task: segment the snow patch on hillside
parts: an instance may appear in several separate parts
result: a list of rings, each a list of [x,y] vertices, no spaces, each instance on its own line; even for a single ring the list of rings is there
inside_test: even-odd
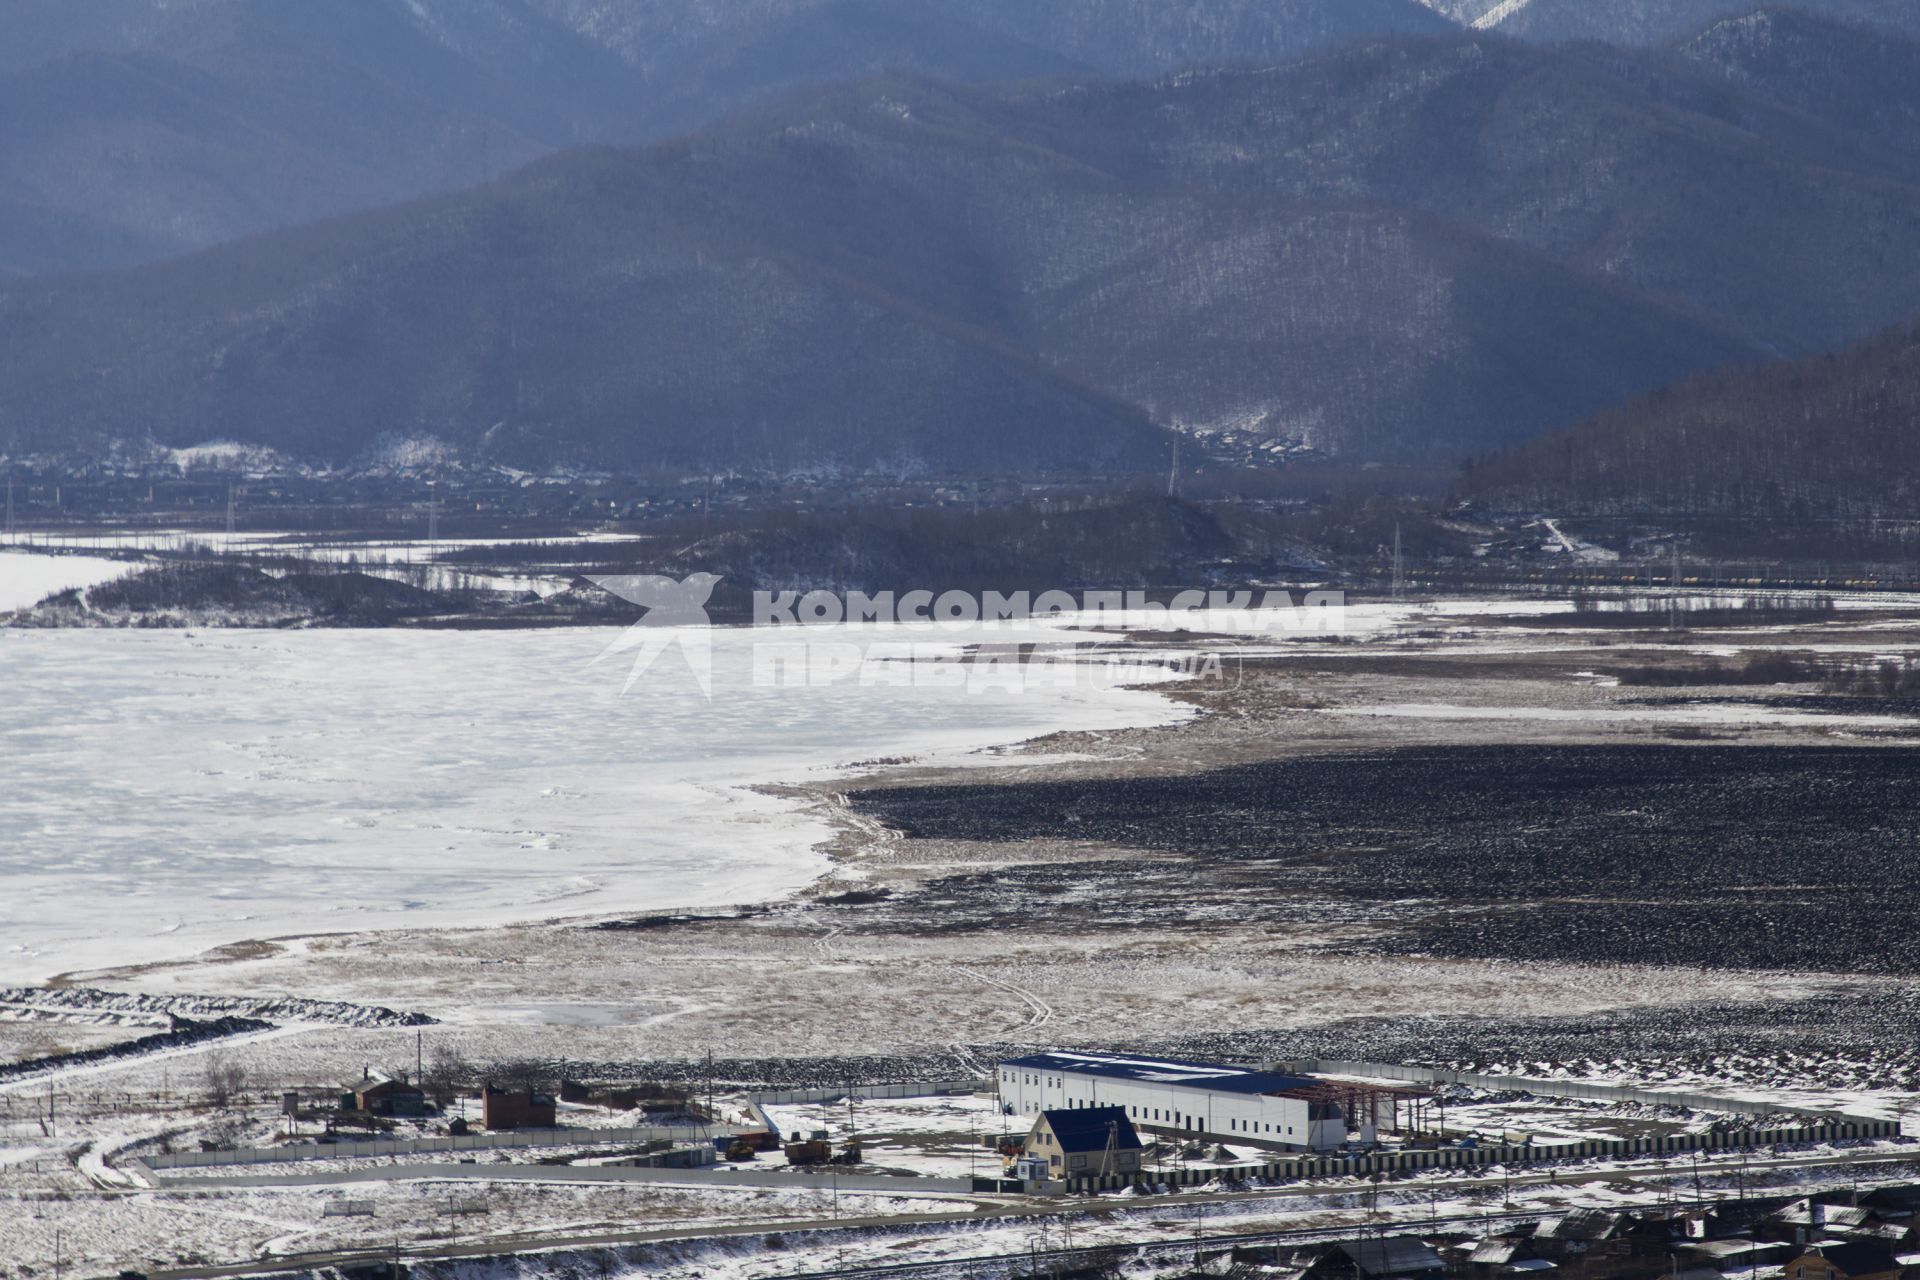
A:
[[[275,449],[262,445],[224,440],[207,442],[187,447],[160,450],[160,456],[183,472],[198,470],[212,470],[228,472],[262,473],[287,467],[290,461]]]
[[[1488,30],[1496,28],[1529,6],[1533,0],[1501,0],[1501,2],[1474,19],[1470,25],[1478,30]]]
[[[1461,25],[1483,30],[1493,28],[1530,4],[1532,0],[1420,0],[1428,8]]]
[[[395,437],[383,438],[370,452],[367,461],[373,467],[397,469],[415,469],[445,467],[459,461],[459,450],[452,444],[431,435],[425,436]]]

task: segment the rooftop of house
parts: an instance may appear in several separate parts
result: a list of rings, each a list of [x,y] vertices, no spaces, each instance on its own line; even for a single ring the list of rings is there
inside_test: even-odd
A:
[[[1480,1265],[1510,1265],[1525,1251],[1525,1241],[1497,1237],[1481,1241],[1474,1249],[1469,1258],[1469,1262]]]
[[[1105,1107],[1049,1109],[1041,1115],[1065,1153],[1103,1152],[1111,1147],[1115,1150],[1139,1150],[1142,1144],[1123,1107]]]
[[[1444,1269],[1444,1261],[1436,1251],[1424,1241],[1414,1236],[1399,1236],[1338,1242],[1334,1248],[1351,1259],[1358,1271],[1365,1275],[1378,1277],[1412,1275]]]
[[[1622,1222],[1619,1215],[1596,1209],[1579,1209],[1554,1217],[1542,1219],[1535,1231],[1536,1240],[1591,1241],[1608,1239]]]
[[[1844,1242],[1828,1242],[1808,1249],[1802,1256],[1816,1255],[1825,1259],[1835,1271],[1848,1276],[1857,1276],[1897,1270],[1899,1266],[1893,1252],[1886,1243],[1879,1241],[1848,1241]]]
[[[1866,1222],[1873,1217],[1873,1211],[1869,1208],[1802,1200],[1785,1207],[1773,1215],[1774,1220],[1783,1224],[1807,1225],[1816,1219],[1826,1225],[1854,1225]]]
[[[359,1094],[383,1089],[387,1092],[397,1092],[402,1091],[414,1093],[422,1092],[419,1088],[408,1083],[403,1079],[397,1079],[378,1073],[369,1073],[346,1083],[343,1087],[343,1092]]]
[[[1716,1259],[1737,1261],[1751,1257],[1757,1260],[1777,1258],[1790,1253],[1799,1247],[1780,1242],[1758,1242],[1749,1238],[1730,1238],[1717,1240],[1689,1242],[1682,1247],[1689,1253]]]

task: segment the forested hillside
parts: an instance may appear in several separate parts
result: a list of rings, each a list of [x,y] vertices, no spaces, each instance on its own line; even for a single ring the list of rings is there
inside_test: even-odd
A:
[[[1575,514],[1637,514],[1735,517],[1764,520],[1920,518],[1920,329],[1906,324],[1836,355],[1700,376],[1476,463],[1468,469],[1463,494],[1484,507]]]

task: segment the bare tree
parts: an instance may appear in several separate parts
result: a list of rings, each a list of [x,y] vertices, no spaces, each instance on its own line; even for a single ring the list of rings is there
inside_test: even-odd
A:
[[[437,1106],[444,1108],[463,1092],[477,1087],[478,1077],[476,1068],[455,1050],[439,1049],[428,1063],[418,1084],[429,1099]]]
[[[208,1056],[205,1063],[204,1084],[209,1104],[216,1109],[224,1109],[231,1105],[246,1088],[249,1073],[243,1064],[216,1053]]]

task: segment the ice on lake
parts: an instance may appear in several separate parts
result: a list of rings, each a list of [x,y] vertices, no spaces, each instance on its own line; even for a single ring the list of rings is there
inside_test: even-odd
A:
[[[0,983],[185,955],[233,940],[411,925],[483,924],[565,915],[697,907],[772,898],[799,888],[826,869],[817,845],[831,834],[826,816],[750,790],[752,784],[828,777],[839,766],[885,758],[960,754],[1062,728],[1104,729],[1163,722],[1180,714],[1154,693],[1089,687],[1011,690],[841,682],[826,688],[763,687],[751,679],[753,630],[715,630],[712,701],[670,660],[622,693],[622,663],[589,664],[616,633],[602,628],[522,631],[0,631]]]
[[[48,596],[73,588],[87,589],[125,576],[140,567],[136,562],[78,555],[50,555],[0,550],[0,612],[26,609]]]

